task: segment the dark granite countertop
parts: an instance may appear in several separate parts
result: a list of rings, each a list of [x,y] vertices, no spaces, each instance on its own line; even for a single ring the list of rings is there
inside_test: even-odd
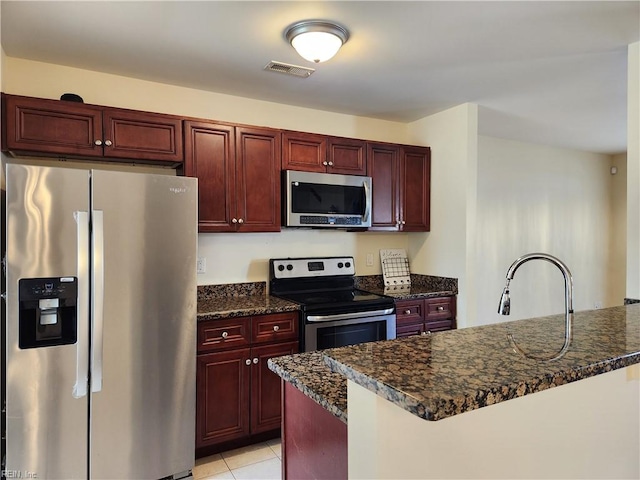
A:
[[[276,358],[269,361],[269,368],[315,401],[346,422],[346,378],[350,379],[416,415],[427,420],[437,420],[575,381],[640,362],[640,304],[574,313],[573,338],[566,354],[554,362],[543,362],[526,358],[513,351],[507,339],[507,333],[513,333],[520,347],[532,355],[553,357],[561,348],[564,341],[564,314],[435,333],[428,336],[417,336]],[[320,356],[327,363],[325,368],[320,363]]]
[[[457,292],[453,290],[443,290],[438,287],[434,288],[429,286],[416,285],[412,285],[409,290],[389,288],[370,288],[366,290],[369,292],[392,297],[398,300],[418,299],[425,298],[449,296],[453,296],[457,295]]]
[[[566,354],[554,362],[544,362],[523,357],[512,349],[507,339],[507,333],[513,334],[520,347],[531,355],[553,357],[562,347],[564,340],[564,314],[436,333],[429,336],[416,336],[381,342],[369,343],[323,351],[326,363],[335,371],[410,412],[427,420],[437,420],[593,376],[640,362],[640,304],[574,313],[573,322],[573,338]]]
[[[346,378],[341,374],[332,372],[325,362],[321,351],[316,351],[268,359],[269,368],[342,421],[347,424],[347,393]]]
[[[279,298],[262,294],[264,295],[254,295],[231,297],[200,298],[198,301],[197,312],[197,320],[201,321],[235,317],[279,313],[299,310],[299,305]]]

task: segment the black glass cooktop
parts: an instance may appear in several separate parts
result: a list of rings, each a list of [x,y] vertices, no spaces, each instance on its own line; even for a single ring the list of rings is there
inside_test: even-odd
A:
[[[340,313],[348,311],[370,311],[379,309],[394,308],[394,301],[392,298],[367,292],[362,290],[355,289],[351,290],[332,290],[309,292],[279,294],[277,296],[294,302],[300,304],[305,312],[318,311],[322,311],[326,313]]]

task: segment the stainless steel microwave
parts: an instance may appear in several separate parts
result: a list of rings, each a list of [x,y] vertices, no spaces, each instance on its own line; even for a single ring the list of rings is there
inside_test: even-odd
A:
[[[357,228],[371,226],[371,177],[320,173],[285,170],[283,174],[283,226],[298,227]]]

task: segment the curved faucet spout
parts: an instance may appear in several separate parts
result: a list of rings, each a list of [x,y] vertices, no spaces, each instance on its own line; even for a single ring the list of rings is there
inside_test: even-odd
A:
[[[510,343],[515,352],[532,359],[544,361],[553,361],[562,357],[568,349],[571,341],[572,333],[573,299],[573,282],[571,273],[567,266],[559,259],[551,255],[544,253],[531,253],[518,258],[513,263],[508,269],[506,277],[506,283],[501,296],[498,313],[502,315],[510,315],[510,301],[509,286],[510,282],[514,277],[516,270],[523,264],[531,260],[545,260],[555,265],[562,272],[565,283],[565,335],[563,347],[552,357],[548,358],[535,357],[527,354],[517,345],[512,334],[507,335]]]

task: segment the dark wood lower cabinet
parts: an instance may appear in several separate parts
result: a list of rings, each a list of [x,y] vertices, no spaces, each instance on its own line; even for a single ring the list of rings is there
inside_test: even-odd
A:
[[[251,353],[254,362],[259,361],[252,365],[251,380],[251,433],[254,434],[281,428],[281,379],[267,367],[267,362],[269,358],[297,353],[298,347],[297,341],[283,344],[271,345],[252,348]]]
[[[276,437],[280,432],[282,414],[280,377],[268,369],[267,362],[269,358],[298,353],[298,312],[286,313],[201,322],[198,326],[196,431],[196,456],[199,457]]]
[[[457,328],[456,323],[456,296],[448,296],[446,297],[434,297],[422,299],[396,300],[396,333],[397,337],[403,337],[417,335],[434,333],[438,331],[448,330]]]
[[[196,420],[197,447],[210,444],[233,440],[249,435],[250,429],[249,419],[250,395],[250,378],[251,368],[244,363],[250,358],[250,349],[243,349],[199,355],[197,361],[198,395]]]

